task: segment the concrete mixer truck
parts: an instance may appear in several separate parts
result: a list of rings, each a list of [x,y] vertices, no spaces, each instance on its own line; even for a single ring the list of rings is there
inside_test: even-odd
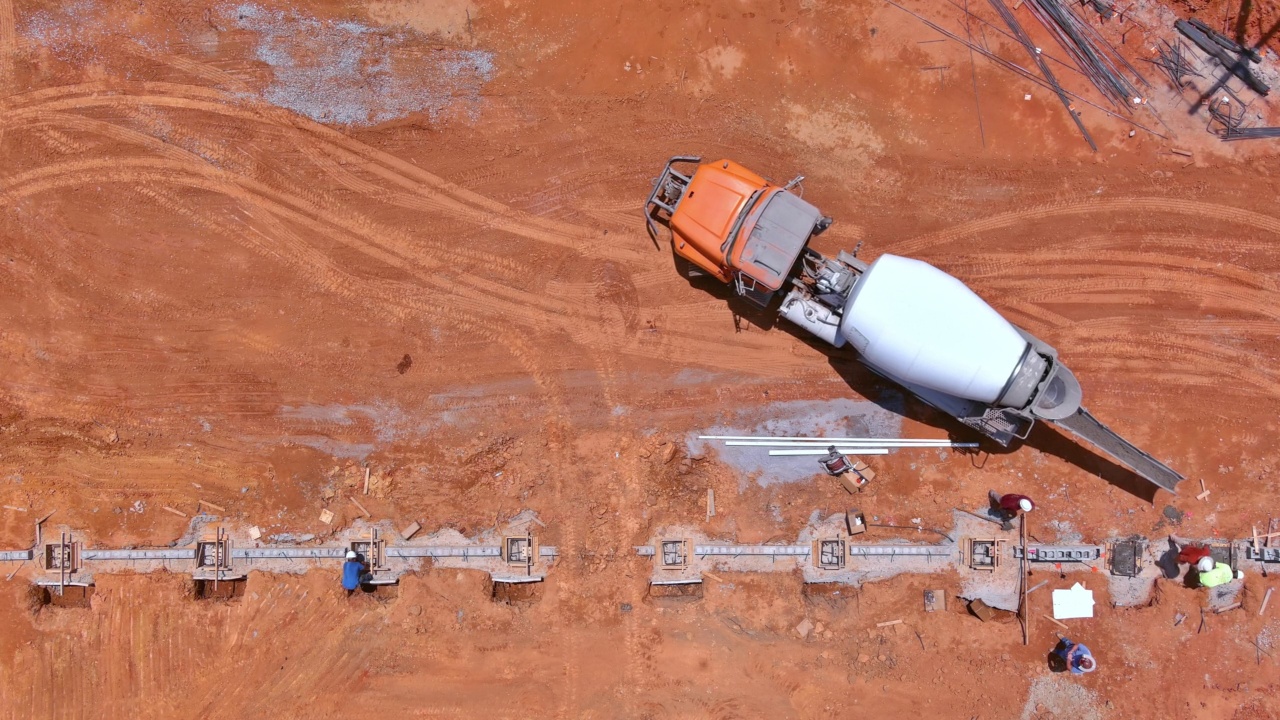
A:
[[[669,159],[645,204],[645,218],[656,242],[660,223],[668,227],[677,270],[686,277],[709,276],[732,287],[735,293],[760,308],[776,307],[780,316],[837,349],[850,346],[869,369],[1002,445],[1026,438],[1037,420],[1048,420],[1084,439],[1159,487],[1174,492],[1181,475],[1111,431],[1083,408],[1081,386],[1052,346],[1006,320],[960,281],[923,261],[887,254],[868,264],[847,251],[828,258],[808,246],[811,240],[830,226],[833,221],[792,191],[804,176],[779,186],[735,162],[724,160],[703,164],[700,157],[679,156]]]

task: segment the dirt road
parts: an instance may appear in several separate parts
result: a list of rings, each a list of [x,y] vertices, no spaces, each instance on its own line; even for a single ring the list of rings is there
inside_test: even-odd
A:
[[[1052,93],[969,54],[894,7],[868,2],[717,0],[694,4],[551,0],[246,3],[0,0],[0,359],[0,500],[29,512],[0,512],[0,546],[29,546],[33,516],[49,509],[102,544],[170,544],[187,530],[183,518],[160,510],[209,500],[271,536],[333,533],[316,518],[328,490],[355,487],[368,463],[377,477],[366,507],[377,517],[475,533],[526,507],[537,511],[564,556],[532,602],[496,604],[481,573],[439,571],[408,579],[394,598],[345,600],[333,575],[254,576],[237,602],[195,602],[177,577],[104,576],[90,608],[32,608],[25,576],[0,587],[3,717],[330,717],[384,712],[425,717],[834,717],[872,708],[883,717],[1275,717],[1273,660],[1249,641],[1272,647],[1276,623],[1247,612],[1173,626],[1175,612],[1197,613],[1197,591],[1168,585],[1153,608],[1105,611],[1073,628],[1097,653],[1102,670],[1079,680],[1048,673],[1049,626],[1024,648],[1016,626],[986,625],[960,612],[924,617],[917,608],[928,579],[894,579],[832,598],[807,596],[798,578],[730,576],[695,603],[648,599],[647,566],[630,551],[661,525],[701,522],[706,487],[715,487],[718,513],[709,530],[746,543],[792,536],[814,511],[843,511],[849,496],[816,476],[765,485],[710,457],[664,463],[658,445],[715,424],[848,397],[901,404],[904,436],[961,434],[956,425],[887,389],[865,370],[673,274],[670,253],[647,238],[638,209],[664,159],[679,152],[733,158],[776,179],[806,173],[805,196],[837,220],[817,247],[918,256],[961,278],[1012,320],[1055,345],[1082,382],[1091,412],[1214,494],[1151,497],[1126,473],[1042,427],[1023,448],[982,457],[894,455],[877,464],[877,485],[859,501],[868,514],[945,525],[955,504],[978,505],[992,487],[1035,495],[1044,532],[1104,538],[1167,532],[1166,505],[1185,511],[1179,534],[1241,538],[1275,506],[1280,317],[1280,219],[1273,145],[1219,142],[1152,72],[1150,134],[1085,107],[1081,113],[1102,150],[1092,154]],[[962,33],[962,11],[943,4],[916,9]],[[832,631],[801,642],[791,628],[808,616]],[[988,28],[991,49],[1024,63],[1020,49]],[[873,625],[904,614],[922,637]],[[1269,100],[1254,100],[1257,123],[1276,125]],[[1251,577],[1245,593],[1257,599],[1272,580]]]

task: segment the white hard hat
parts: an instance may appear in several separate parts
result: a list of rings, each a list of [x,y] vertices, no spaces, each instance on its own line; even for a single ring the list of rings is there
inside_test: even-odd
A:
[[[1244,574],[1242,570],[1237,570],[1236,573],[1236,578],[1239,579],[1243,579],[1244,575]]]
[[[1028,499],[1024,498],[1019,501],[1019,506],[1024,512],[1028,512],[1032,511],[1033,507],[1033,503]]]
[[[355,559],[358,557],[357,553],[353,550],[348,550],[346,553],[346,559],[351,560]]]
[[[1197,564],[1197,569],[1202,572],[1207,572],[1213,570],[1215,566],[1215,560],[1211,557],[1207,556],[1200,559]]]

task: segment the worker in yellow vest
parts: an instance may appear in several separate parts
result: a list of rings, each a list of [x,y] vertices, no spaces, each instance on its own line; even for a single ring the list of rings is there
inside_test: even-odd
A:
[[[1228,564],[1217,562],[1211,557],[1205,557],[1198,561],[1196,567],[1199,572],[1199,581],[1202,587],[1211,588],[1238,579],[1243,579],[1243,571],[1235,571]]]

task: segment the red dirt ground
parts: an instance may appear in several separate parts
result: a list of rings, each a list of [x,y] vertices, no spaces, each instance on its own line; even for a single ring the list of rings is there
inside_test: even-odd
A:
[[[1190,478],[1181,494],[1151,496],[1130,476],[1043,427],[1021,450],[923,463],[908,455],[889,457],[861,507],[870,514],[948,525],[951,506],[981,504],[989,488],[1021,489],[1041,501],[1032,526],[1061,520],[1092,541],[1135,533],[1161,537],[1166,504],[1187,512],[1182,535],[1240,537],[1275,513],[1280,341],[1280,165],[1269,142],[1219,143],[1152,70],[1151,113],[1135,116],[1167,140],[1082,108],[1101,151],[1091,154],[1053,94],[977,59],[980,139],[968,51],[881,1],[717,0],[694,2],[392,0],[275,4],[0,0],[0,194],[0,501],[1,546],[29,546],[34,518],[50,510],[101,545],[170,544],[187,528],[165,505],[191,512],[202,498],[268,533],[331,533],[317,518],[326,487],[354,486],[365,454],[376,475],[368,507],[377,519],[478,532],[526,507],[537,510],[563,556],[534,600],[495,604],[482,574],[441,569],[407,579],[394,599],[344,598],[332,573],[251,577],[241,600],[196,602],[178,576],[101,576],[90,608],[33,608],[25,576],[0,585],[2,717],[484,717],[633,718],[934,717],[1277,718],[1276,661],[1253,647],[1278,629],[1255,609],[1271,578],[1248,577],[1244,611],[1215,617],[1197,634],[1198,593],[1168,582],[1152,608],[1110,610],[1100,576],[1098,617],[1070,631],[1093,648],[1102,669],[1078,680],[1049,674],[1044,657],[1056,638],[1046,620],[1024,648],[1017,627],[919,611],[924,587],[959,588],[955,578],[898,578],[831,599],[806,596],[799,577],[728,575],[695,602],[646,598],[647,566],[630,549],[664,525],[701,522],[706,487],[718,491],[711,533],[752,543],[795,534],[814,510],[843,511],[845,494],[822,478],[760,488],[713,459],[664,465],[654,447],[739,409],[880,393],[875,377],[782,328],[736,321],[726,296],[684,283],[644,233],[639,207],[664,159],[678,153],[731,157],[775,178],[806,173],[806,196],[838,221],[816,246],[914,255],[959,276],[1014,321],[1056,346],[1083,383],[1089,410]],[[290,69],[335,36],[390,49],[403,82],[415,66],[462,78],[457,63],[493,53],[487,81],[448,86],[449,101],[371,124],[324,123],[285,107],[314,77],[274,93]],[[947,419],[909,403],[904,436],[960,433]],[[911,6],[963,34],[962,12],[944,3]],[[824,623],[832,638],[801,640],[791,630],[804,616]],[[1020,48],[987,31],[992,50],[1025,65]],[[1254,100],[1256,124],[1279,124],[1266,100]],[[263,17],[291,28],[268,44]],[[339,92],[338,106],[373,91],[352,85]],[[904,616],[907,629],[875,631],[875,622]],[[1048,611],[1048,592],[1032,599],[1037,617]],[[1194,501],[1202,477],[1213,495]]]

